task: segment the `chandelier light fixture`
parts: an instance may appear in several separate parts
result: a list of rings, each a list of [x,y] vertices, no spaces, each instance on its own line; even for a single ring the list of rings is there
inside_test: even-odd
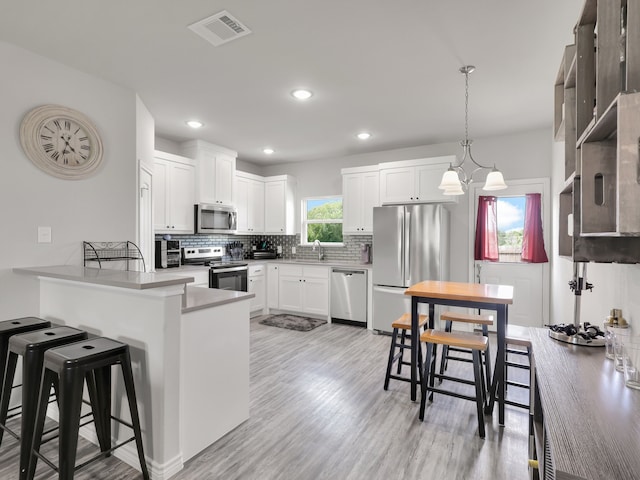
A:
[[[487,191],[500,190],[507,188],[502,174],[495,166],[491,167],[482,165],[475,161],[471,152],[471,147],[472,141],[468,137],[468,88],[469,74],[475,70],[475,66],[471,65],[467,65],[460,68],[460,72],[465,75],[465,137],[461,144],[463,148],[463,155],[461,160],[457,165],[450,164],[449,169],[444,173],[440,184],[438,188],[444,190],[443,195],[463,195],[473,181],[474,174],[482,170],[491,170],[487,175],[483,189]],[[469,175],[463,166],[468,158],[472,164],[473,169]]]

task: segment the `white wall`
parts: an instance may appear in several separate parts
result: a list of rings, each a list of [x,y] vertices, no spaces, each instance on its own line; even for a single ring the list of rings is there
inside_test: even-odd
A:
[[[13,274],[11,268],[18,266],[65,264],[82,264],[82,240],[134,240],[136,231],[136,96],[134,92],[0,41],[0,64],[5,66],[0,77],[0,91],[4,92],[0,114],[0,147],[3,169],[0,179],[0,208],[3,230],[0,236],[0,320],[39,313],[37,280]],[[39,170],[24,154],[19,142],[19,129],[22,118],[30,109],[43,104],[59,104],[81,111],[92,119],[103,138],[104,150],[104,163],[93,177],[77,181],[61,180]],[[37,226],[50,226],[52,230],[52,244],[37,244]]]
[[[267,176],[271,175],[290,174],[297,178],[297,199],[311,196],[341,194],[342,189],[341,168],[378,164],[382,162],[413,159],[454,154],[460,156],[462,150],[458,142],[447,143],[401,149],[300,163],[290,163],[263,167],[259,174]],[[472,149],[474,157],[480,164],[495,165],[502,170],[507,183],[511,179],[551,177],[551,138],[550,129],[542,129],[529,132],[479,139],[474,142]],[[469,249],[469,208],[465,196],[458,203],[449,207],[451,212],[451,279],[455,281],[468,281],[468,268],[467,253]]]
[[[640,328],[640,297],[637,291],[637,287],[640,283],[640,266],[636,264],[632,265],[597,263],[587,263],[587,280],[593,284],[593,292],[584,291],[581,300],[581,321],[601,325],[612,308],[622,308],[624,318],[635,328]],[[557,232],[554,232],[554,253],[552,261],[551,318],[553,323],[573,323],[575,295],[569,290],[568,282],[573,278],[573,263],[569,260],[558,256]],[[558,196],[564,185],[564,142],[554,143],[553,153],[552,191],[554,198],[554,227],[558,225]]]

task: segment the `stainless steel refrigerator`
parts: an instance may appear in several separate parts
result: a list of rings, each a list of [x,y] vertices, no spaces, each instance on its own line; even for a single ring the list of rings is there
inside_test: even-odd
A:
[[[392,332],[391,323],[406,312],[410,312],[410,297],[404,295],[405,289],[411,285],[426,280],[449,280],[449,213],[441,204],[419,204],[375,207],[373,214],[373,330]],[[427,304],[422,304],[420,313],[427,313]]]

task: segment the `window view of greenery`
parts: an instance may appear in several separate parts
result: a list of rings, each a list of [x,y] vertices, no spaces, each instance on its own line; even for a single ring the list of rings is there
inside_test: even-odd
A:
[[[339,196],[334,198],[310,199],[305,200],[305,217],[304,221],[306,226],[306,243],[313,243],[316,239],[323,243],[340,243],[343,241],[342,230],[342,217],[343,213],[342,204],[342,200]]]
[[[497,210],[498,235],[499,257],[499,261],[504,262],[520,262],[521,258],[523,235],[526,197],[522,196],[516,197],[498,197]]]

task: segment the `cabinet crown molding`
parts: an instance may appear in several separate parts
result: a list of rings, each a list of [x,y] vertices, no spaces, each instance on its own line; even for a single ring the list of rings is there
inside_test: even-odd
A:
[[[186,155],[195,158],[199,152],[203,152],[204,153],[223,154],[237,158],[238,152],[227,148],[206,142],[202,140],[190,140],[180,143],[181,152]]]
[[[457,163],[457,155],[445,155],[447,156],[428,157],[416,159],[379,163],[378,166],[380,170],[393,168],[404,167],[418,166],[435,164],[452,163],[454,164]]]

